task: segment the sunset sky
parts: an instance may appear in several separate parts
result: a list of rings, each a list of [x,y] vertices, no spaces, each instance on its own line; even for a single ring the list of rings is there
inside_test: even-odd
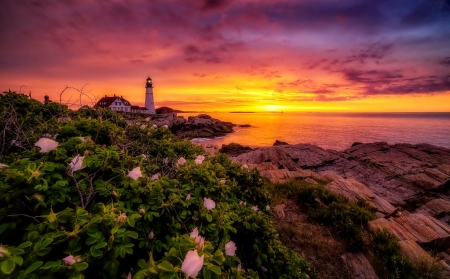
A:
[[[149,76],[153,79],[156,106],[167,106],[183,110],[210,111],[428,111],[450,111],[450,0],[277,0],[70,0],[0,0],[0,90],[32,92],[32,97],[41,100],[45,94],[55,101],[66,86],[85,89],[92,96],[121,95],[135,105],[144,105],[145,79]],[[66,102],[75,91],[69,90],[62,96]]]

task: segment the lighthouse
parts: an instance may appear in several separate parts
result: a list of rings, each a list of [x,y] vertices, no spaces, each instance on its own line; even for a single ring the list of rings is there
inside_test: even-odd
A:
[[[146,81],[146,90],[145,107],[147,108],[148,112],[148,114],[155,114],[155,109],[153,93],[153,85],[152,80],[149,76]]]

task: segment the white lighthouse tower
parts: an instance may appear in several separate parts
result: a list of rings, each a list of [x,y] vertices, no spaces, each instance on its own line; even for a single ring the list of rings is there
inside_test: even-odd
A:
[[[148,77],[146,81],[146,91],[145,106],[147,109],[149,114],[155,114],[155,109],[153,93],[153,86],[152,81],[150,77]]]

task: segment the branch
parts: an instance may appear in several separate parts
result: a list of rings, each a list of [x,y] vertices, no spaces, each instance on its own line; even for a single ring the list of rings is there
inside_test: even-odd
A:
[[[28,217],[34,219],[37,223],[41,223],[34,217],[29,215],[23,214],[15,214],[11,215],[6,215],[9,217],[14,217],[23,216]]]

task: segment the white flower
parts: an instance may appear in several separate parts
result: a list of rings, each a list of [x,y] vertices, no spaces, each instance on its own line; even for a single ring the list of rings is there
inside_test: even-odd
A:
[[[77,262],[76,258],[72,255],[70,255],[62,259],[65,263],[65,264],[70,266]]]
[[[270,209],[271,209],[269,205],[266,205],[265,209],[268,211],[270,211]]]
[[[152,128],[157,128],[157,126],[158,125],[154,124],[153,123]]]
[[[144,125],[141,125],[140,128],[142,129],[144,129],[148,126]]]
[[[83,142],[87,141],[85,139],[85,137],[77,137]]]
[[[145,161],[147,159],[147,155],[143,154],[141,155],[144,159]]]
[[[190,193],[186,196],[186,200],[190,200],[191,198],[191,194]]]
[[[234,256],[235,254],[236,248],[237,250],[235,243],[233,241],[229,241],[225,246],[225,254],[228,256]]]
[[[205,241],[204,237],[198,236],[197,236],[195,240],[196,243],[198,243],[200,248],[203,249],[204,247],[204,239]]]
[[[263,272],[267,272],[268,270],[268,269],[262,266],[261,267],[261,268]]]
[[[35,143],[35,147],[36,146],[41,148],[40,153],[47,152],[54,150],[58,145],[58,142],[55,141],[47,138],[40,138],[38,142]]]
[[[214,209],[216,205],[214,201],[213,200],[208,198],[204,198],[204,205],[207,210],[209,210]]]
[[[242,201],[240,201],[239,205],[243,205],[244,202]]]
[[[160,177],[160,173],[155,173],[157,174],[152,175],[151,179],[154,180],[158,180]]]
[[[136,180],[141,177],[142,177],[142,173],[141,172],[140,167],[137,167],[135,168],[131,171],[130,171],[128,175],[131,179]]]
[[[237,269],[237,271],[241,271],[242,269],[242,265],[240,264],[238,264]]]
[[[86,167],[87,166],[83,165],[83,161],[85,157],[83,156],[76,155],[69,165],[71,170],[74,172],[82,169]]]
[[[148,116],[146,119],[145,117],[145,121],[148,121],[146,122],[150,121],[150,119]]]
[[[243,168],[247,168],[246,169],[249,167],[247,166],[249,165],[245,164],[244,163]]]
[[[253,206],[252,209],[252,210],[257,211],[258,211],[258,207],[257,206]]]
[[[154,237],[154,233],[155,232],[151,231],[148,236],[148,239],[153,239]]]
[[[126,213],[121,213],[118,217],[118,222],[122,223],[126,221],[125,220],[127,219]]]
[[[8,165],[1,163],[0,164],[0,169],[8,167]]]
[[[1,246],[0,247],[0,258],[4,257],[4,256],[9,254],[9,252],[5,247]]]
[[[197,226],[196,228],[194,228],[190,234],[190,238],[196,238],[200,235],[199,234]]]
[[[168,128],[168,125],[163,125],[164,128]]]
[[[128,279],[132,279],[132,275],[131,272],[129,272],[127,278]]]
[[[118,195],[116,191],[114,190],[113,189],[112,194],[113,196],[117,197]]]
[[[197,250],[192,250],[187,253],[185,258],[182,264],[181,269],[186,275],[187,276],[193,278],[197,277],[197,276],[203,265],[204,260],[204,256],[203,254],[200,258],[197,252]]]
[[[178,165],[182,165],[186,163],[186,160],[182,157],[180,157],[177,162]]]
[[[169,162],[169,158],[164,158],[163,160],[163,164],[167,164]]]
[[[220,184],[225,184],[226,183],[226,179],[222,179],[221,181],[220,179]]]
[[[205,156],[201,155],[197,156],[197,158],[195,159],[195,163],[197,164],[201,164],[205,158]]]
[[[145,209],[144,208],[140,208],[139,211],[140,214],[145,214]]]

